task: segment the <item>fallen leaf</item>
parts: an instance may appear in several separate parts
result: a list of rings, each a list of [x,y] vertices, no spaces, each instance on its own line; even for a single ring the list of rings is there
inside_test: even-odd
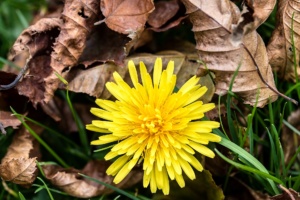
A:
[[[17,129],[21,124],[20,120],[19,120],[14,116],[13,116],[11,112],[4,111],[0,111],[0,121],[5,129],[7,127],[13,127],[11,128]]]
[[[94,27],[90,35],[87,39],[85,48],[82,54],[79,59],[78,63],[82,64],[86,67],[95,63],[111,61],[121,65],[123,65],[123,62],[130,48],[124,48],[126,44],[130,42],[130,38],[125,35],[117,33],[109,29],[105,24],[103,24]]]
[[[154,9],[153,0],[142,0],[144,1],[138,0],[101,0],[101,8],[102,14],[106,17],[105,22],[109,28],[119,33],[126,34],[130,34],[138,31],[144,28],[149,15]]]
[[[174,0],[170,1],[161,1],[155,2],[155,9],[149,16],[147,23],[154,28],[159,28],[165,24],[173,17],[174,17],[179,10],[179,3],[177,0]]]
[[[31,185],[36,178],[37,174],[37,170],[36,163],[37,160],[40,156],[38,143],[36,142],[34,138],[28,131],[25,127],[23,127],[17,131],[14,136],[13,141],[9,147],[5,156],[1,161],[0,168],[0,176],[3,180],[26,186]],[[33,124],[28,123],[33,130],[38,134],[42,132],[43,128]]]
[[[267,47],[269,60],[272,67],[277,73],[279,77],[289,80],[295,81],[296,79],[295,74],[300,75],[299,61],[300,37],[300,26],[299,22],[300,18],[300,12],[299,10],[300,6],[298,1],[286,0],[278,0],[277,16],[276,21],[277,22],[275,30],[273,32]],[[294,67],[294,60],[293,55],[295,54],[297,68],[297,72],[295,72]],[[293,52],[292,39],[292,33],[294,37],[295,52]],[[293,22],[293,28],[292,25],[292,20]]]
[[[200,59],[206,64],[207,68],[215,73],[216,93],[220,95],[226,94],[229,89],[229,86],[235,72],[240,65],[238,74],[234,79],[232,91],[241,97],[246,104],[254,105],[257,100],[257,107],[263,107],[268,103],[277,100],[277,95],[262,81],[261,77],[272,87],[276,89],[271,68],[268,63],[268,59],[265,46],[260,36],[254,30],[240,38],[236,38],[231,33],[232,26],[237,24],[240,15],[237,12],[236,6],[228,0],[222,1],[214,0],[209,2],[190,0],[183,0],[192,23],[196,41],[196,47]],[[261,74],[260,76],[252,59],[253,57]],[[206,69],[203,64],[202,68]]]
[[[272,200],[300,200],[300,194],[296,191],[291,188],[287,189],[288,188],[283,188],[281,185],[281,189],[283,189],[283,193],[278,195],[276,195],[270,198]]]
[[[132,171],[126,177],[122,182],[117,185],[112,183],[114,177],[107,175],[105,171],[111,163],[104,161],[97,161],[93,160],[88,162],[82,170],[78,170],[73,168],[65,169],[61,167],[54,165],[44,165],[43,170],[47,179],[54,185],[70,195],[75,197],[82,198],[89,198],[103,194],[111,193],[112,191],[104,186],[93,181],[84,178],[77,173],[81,173],[106,183],[111,184],[119,188],[123,188],[125,186],[130,187],[139,182],[142,178],[142,172],[136,168]]]
[[[44,99],[44,95],[45,87],[44,78],[48,76],[51,72],[50,61],[51,57],[50,56],[51,50],[57,36],[58,36],[61,23],[60,19],[50,18],[44,18],[39,21],[35,24],[23,31],[14,44],[9,54],[9,59],[11,60],[18,59],[21,54],[24,59],[23,53],[28,54],[32,57],[29,63],[29,68],[27,74],[17,86],[17,89],[20,95],[26,96],[34,103],[40,102]]]
[[[290,161],[291,157],[295,154],[296,151],[299,146],[300,142],[300,138],[294,131],[290,129],[284,124],[283,123],[283,128],[281,138],[282,146],[284,154],[284,160],[286,164]],[[297,110],[291,113],[287,120],[289,124],[290,124],[298,130],[300,130],[300,109],[297,109]]]
[[[219,186],[217,186],[212,177],[211,173],[207,170],[203,170],[202,172],[195,172],[196,174],[196,178],[195,180],[185,179],[186,184],[184,188],[180,188],[176,182],[175,181],[171,181],[170,186],[170,194],[167,196],[156,194],[154,195],[153,200],[180,200],[184,199],[195,200],[223,200],[225,197],[222,190]]]
[[[107,99],[111,97],[111,95],[105,87],[106,82],[110,81],[114,81],[112,76],[113,72],[117,71],[124,79],[129,85],[132,85],[130,77],[128,71],[127,66],[120,67],[112,63],[107,63],[88,69],[75,69],[70,71],[66,77],[66,79],[68,82],[68,89],[74,92],[85,93],[98,98]],[[136,66],[138,66],[140,61],[143,61],[147,67],[148,71],[152,72],[154,63],[157,57],[161,57],[163,61],[163,66],[167,67],[167,63],[171,60],[175,61],[175,66],[174,73],[177,74],[177,88],[181,87],[187,80],[196,74],[199,66],[199,64],[192,59],[197,59],[197,55],[191,56],[190,54],[189,61],[185,55],[179,52],[173,51],[166,51],[155,54],[157,55],[149,54],[136,54],[126,59],[125,63],[132,59]],[[206,77],[202,77],[199,83],[208,87],[208,91],[206,93],[201,99],[205,102],[209,102],[214,94],[214,86],[212,81],[208,75]],[[64,87],[63,85],[60,86]]]

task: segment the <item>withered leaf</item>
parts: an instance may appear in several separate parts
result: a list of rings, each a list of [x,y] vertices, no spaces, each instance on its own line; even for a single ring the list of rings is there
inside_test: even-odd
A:
[[[61,74],[63,70],[70,68],[77,64],[77,62],[83,51],[85,47],[86,40],[89,35],[98,16],[99,12],[99,1],[95,0],[79,1],[66,0],[65,3],[64,10],[62,14],[63,24],[61,28],[61,32],[57,38],[52,51],[51,56],[51,62],[50,64],[53,70],[49,76],[45,78],[46,86],[44,96],[44,101],[47,102],[52,98],[54,92],[57,88],[60,81],[55,73]]]
[[[295,132],[290,129],[284,124],[283,127],[282,135],[281,136],[282,146],[284,154],[284,158],[286,165],[290,160],[291,158],[295,153],[300,143],[300,136],[299,138]],[[297,109],[297,110],[291,113],[287,120],[289,124],[290,124],[297,129],[300,130],[300,109]]]
[[[173,17],[175,16],[179,9],[179,5],[177,0],[173,0],[171,1],[163,1],[155,2],[155,9],[149,16],[148,21],[147,21],[149,25],[155,28],[158,28],[162,26],[169,20]]]
[[[109,29],[105,24],[103,24],[94,27],[90,35],[87,39],[85,48],[82,54],[79,59],[78,63],[85,65],[86,67],[94,63],[99,62],[104,62],[111,61],[116,63],[122,65],[125,57],[130,48],[124,48],[130,40],[126,35],[120,34]]]
[[[266,54],[266,49],[260,36],[255,31],[251,32],[240,38],[235,38],[231,33],[232,26],[237,24],[239,16],[236,10],[236,6],[228,0],[222,1],[213,0],[208,2],[206,1],[183,0],[192,23],[196,41],[196,47],[200,59],[206,64],[207,68],[213,71],[216,76],[216,93],[222,95],[228,91],[234,72],[240,67],[237,77],[234,79],[232,91],[239,95],[247,104],[254,105],[258,101],[257,106],[262,107],[269,102],[277,100],[277,94],[272,91],[262,80],[259,75],[255,65],[252,60],[254,58],[258,66],[260,72],[263,78],[270,86],[275,87],[272,71],[268,63],[268,58]],[[238,42],[233,42],[232,38],[237,39]],[[249,49],[248,53],[245,48]]]
[[[300,200],[300,194],[296,191],[290,188],[289,189],[285,188],[284,187],[283,193],[278,195],[276,195],[270,198],[272,200]]]
[[[299,52],[300,46],[300,10],[299,12],[300,5],[299,1],[285,0],[278,0],[278,7],[276,19],[277,22],[276,27],[272,34],[272,36],[267,47],[269,60],[272,67],[278,74],[279,77],[289,80],[295,81],[294,60],[293,55],[295,55],[296,61],[297,69],[296,73],[298,77],[300,74],[299,62],[300,56]],[[292,33],[294,38],[295,52],[293,52],[292,41]]]
[[[143,29],[146,22],[150,13],[154,10],[153,0],[142,0],[144,1],[138,0],[101,0],[101,8],[102,14],[106,17],[105,22],[109,28],[117,32],[124,34],[130,34],[139,30]]]
[[[44,78],[48,76],[51,72],[51,67],[49,66],[51,57],[50,56],[52,46],[55,41],[55,39],[59,33],[61,22],[59,19],[51,18],[44,18],[39,21],[35,24],[23,31],[14,44],[9,54],[9,60],[17,60],[21,56],[28,53],[32,57],[29,63],[29,67],[27,75],[23,79],[17,86],[19,94],[26,96],[34,103],[40,102],[44,99],[44,95],[45,87]]]
[[[246,0],[243,7],[242,15],[239,21],[237,26],[241,29],[243,29],[243,34],[246,34],[250,32],[254,31],[264,22],[265,22],[273,10],[276,4],[276,0]]]
[[[89,198],[103,194],[111,193],[112,191],[104,186],[93,181],[84,178],[77,173],[81,173],[109,184],[112,184],[113,178],[112,176],[108,176],[105,172],[108,167],[110,163],[103,161],[98,161],[92,160],[87,163],[85,167],[81,170],[73,169],[75,168],[66,169],[53,165],[47,165],[43,166],[43,170],[47,179],[49,179],[51,183],[67,193],[72,196],[80,198]],[[142,172],[137,169],[133,169],[125,179],[121,183],[115,186],[122,188],[124,187],[130,187],[138,182],[142,179]]]
[[[112,63],[107,63],[88,69],[75,69],[70,71],[66,79],[69,82],[68,87],[69,91],[85,93],[98,98],[108,99],[112,96],[105,87],[106,82],[110,81],[114,81],[112,75],[114,71],[117,71],[124,79],[129,85],[131,82],[127,67],[128,66],[120,67]],[[163,66],[166,67],[168,62],[172,59],[175,63],[174,73],[177,74],[177,88],[181,87],[186,81],[197,73],[198,68],[199,64],[194,60],[197,59],[197,55],[189,55],[190,60],[186,59],[186,55],[179,52],[173,51],[167,51],[161,52],[155,55],[151,54],[136,54],[125,59],[126,64],[129,60],[133,60],[133,61],[137,67],[140,61],[143,61],[147,67],[148,71],[152,72],[154,63],[157,57],[161,57],[163,61]],[[203,102],[209,102],[214,94],[214,86],[212,81],[208,75],[205,77],[201,77],[199,84],[207,86],[208,90],[202,98]]]
[[[27,128],[23,127],[19,130],[18,130],[13,139],[13,141],[9,147],[7,152],[4,158],[2,158],[0,166],[0,175],[4,181],[10,181],[17,184],[25,185],[30,185],[36,179],[37,173],[36,160],[40,157],[39,148],[38,144],[33,137],[26,129]],[[30,126],[38,135],[43,129],[36,125],[30,123]]]
[[[13,127],[11,128],[17,129],[20,124],[21,124],[20,120],[19,120],[14,116],[13,116],[11,112],[5,111],[0,111],[0,121],[5,129],[7,127]]]

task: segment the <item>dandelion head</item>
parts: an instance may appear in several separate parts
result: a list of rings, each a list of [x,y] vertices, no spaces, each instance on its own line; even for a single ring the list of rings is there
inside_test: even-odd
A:
[[[208,157],[212,158],[216,155],[206,145],[210,142],[218,142],[222,139],[215,134],[211,133],[213,128],[218,128],[220,123],[213,121],[199,121],[204,117],[204,113],[216,107],[213,103],[204,104],[199,98],[207,91],[207,88],[198,84],[199,79],[195,76],[191,77],[176,93],[174,90],[176,83],[176,75],[173,74],[174,68],[174,62],[170,61],[165,70],[162,70],[162,62],[161,58],[157,58],[155,62],[152,78],[148,72],[143,62],[140,62],[140,71],[141,83],[139,80],[136,68],[133,61],[129,61],[128,66],[130,76],[134,87],[130,87],[117,72],[113,73],[115,82],[108,82],[106,86],[109,92],[118,100],[114,101],[98,99],[95,101],[100,108],[91,108],[91,112],[101,119],[92,121],[93,122],[85,127],[89,130],[103,133],[98,139],[91,142],[92,145],[100,145],[112,143],[113,147],[105,156],[106,160],[116,159],[107,170],[107,174],[115,176],[114,181],[117,184],[123,180],[137,163],[142,163],[144,172],[143,179],[143,187],[150,187],[151,192],[155,193],[158,189],[162,190],[165,195],[169,194],[169,180],[176,180],[180,187],[184,187],[185,183],[183,177],[183,172],[191,179],[195,179],[194,169],[202,171],[203,167],[195,156],[196,152]]]

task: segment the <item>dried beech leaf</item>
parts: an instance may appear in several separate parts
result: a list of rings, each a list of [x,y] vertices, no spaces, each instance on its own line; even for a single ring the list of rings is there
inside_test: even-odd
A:
[[[7,127],[13,127],[11,128],[17,129],[21,124],[20,120],[19,120],[14,116],[13,116],[11,112],[1,111],[0,112],[0,121],[5,129]]]
[[[300,56],[299,52],[300,46],[300,1],[284,0],[279,0],[278,4],[277,17],[276,21],[277,21],[276,27],[272,34],[272,36],[267,47],[270,64],[274,70],[278,73],[278,76],[287,80],[291,80],[295,81],[294,61],[293,56],[295,53],[297,69],[296,73],[299,77],[300,73],[299,62]],[[292,39],[292,32],[294,36],[295,51],[293,54]],[[292,18],[294,14],[293,31],[292,30]]]
[[[284,154],[285,163],[287,164],[295,153],[300,143],[300,137],[285,125],[283,125],[283,131],[281,136],[282,146]],[[300,109],[295,110],[297,111],[292,112],[287,121],[294,127],[299,130],[300,130]]]
[[[62,168],[58,166],[52,165],[47,165],[43,166],[43,170],[47,179],[54,185],[70,195],[75,197],[82,198],[89,198],[103,194],[111,193],[112,191],[104,186],[93,181],[84,178],[77,173],[81,173],[106,183],[111,184],[114,177],[108,176],[105,172],[108,167],[110,163],[103,161],[91,161],[81,170],[77,170],[73,168],[67,169]],[[138,182],[142,179],[142,172],[137,169],[133,169],[128,175],[120,184],[116,185],[117,187],[122,188],[125,186],[130,187]]]
[[[7,152],[4,158],[2,158],[0,166],[0,176],[3,180],[12,182],[17,184],[26,185],[30,185],[36,179],[37,173],[36,160],[40,157],[39,148],[38,144],[33,137],[26,129],[27,128],[23,127],[14,135],[13,141],[9,147]],[[30,124],[30,126],[38,135],[43,129],[35,124]]]
[[[198,50],[199,58],[206,64],[208,69],[212,70],[215,74],[216,89],[216,93],[222,95],[227,92],[234,73],[240,65],[238,74],[234,81],[232,91],[239,95],[247,104],[254,105],[257,99],[258,103],[257,106],[262,107],[269,102],[274,102],[277,98],[277,94],[268,88],[261,79],[251,57],[244,47],[247,48],[256,62],[263,78],[268,84],[275,88],[273,76],[271,68],[268,63],[268,58],[266,54],[266,49],[262,40],[258,34],[254,31],[247,34],[241,38],[236,38],[231,33],[232,26],[237,24],[239,14],[236,11],[236,6],[228,0],[221,1],[215,0],[207,2],[208,1],[183,0],[192,23],[196,41],[196,49]],[[238,44],[243,43],[243,45],[237,45],[236,40]],[[242,42],[238,40],[243,39]]]
[[[101,0],[101,8],[102,14],[106,17],[105,22],[109,28],[117,32],[124,34],[131,34],[132,32],[136,32],[144,28],[146,22],[150,13],[154,10],[153,0],[142,0],[144,1],[138,0]]]
[[[116,70],[124,79],[128,84],[131,84],[131,80],[128,71],[127,66],[120,67],[112,63],[107,63],[88,69],[75,69],[70,71],[66,79],[69,82],[68,87],[69,91],[84,93],[100,98],[107,99],[111,97],[111,95],[105,87],[105,83],[109,81],[114,81],[112,74]],[[132,59],[136,66],[138,66],[140,61],[143,61],[147,67],[148,71],[152,72],[154,63],[157,57],[161,57],[163,61],[163,66],[166,67],[169,60],[173,60],[175,62],[175,66],[174,73],[177,74],[177,87],[181,87],[186,81],[197,73],[199,65],[192,59],[197,59],[197,55],[194,54],[194,58],[190,57],[191,61],[187,60],[185,55],[179,52],[173,51],[164,51],[166,52],[161,52],[155,55],[149,54],[137,54],[126,59],[125,63]],[[199,84],[207,86],[208,90],[202,98],[203,102],[209,102],[214,94],[214,86],[212,81],[209,76],[201,78]]]

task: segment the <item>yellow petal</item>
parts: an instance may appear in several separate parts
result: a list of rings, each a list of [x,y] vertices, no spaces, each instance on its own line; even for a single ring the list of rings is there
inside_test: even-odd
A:
[[[162,72],[162,60],[161,58],[157,58],[154,65],[153,78],[153,80],[154,86],[158,86],[159,84]]]
[[[110,175],[115,175],[125,164],[129,159],[129,157],[127,156],[123,156],[119,157],[116,161],[112,163],[106,171],[107,174]]]
[[[138,82],[138,77],[135,65],[133,61],[131,59],[128,63],[128,67],[130,76],[133,84],[135,87],[136,88],[137,88]]]
[[[124,178],[128,175],[132,168],[129,167],[129,164],[131,163],[126,163],[117,174],[115,177],[113,182],[116,184],[120,183]]]
[[[191,141],[189,145],[194,149],[200,153],[208,157],[213,158],[214,158],[215,155],[214,152],[205,146]]]

